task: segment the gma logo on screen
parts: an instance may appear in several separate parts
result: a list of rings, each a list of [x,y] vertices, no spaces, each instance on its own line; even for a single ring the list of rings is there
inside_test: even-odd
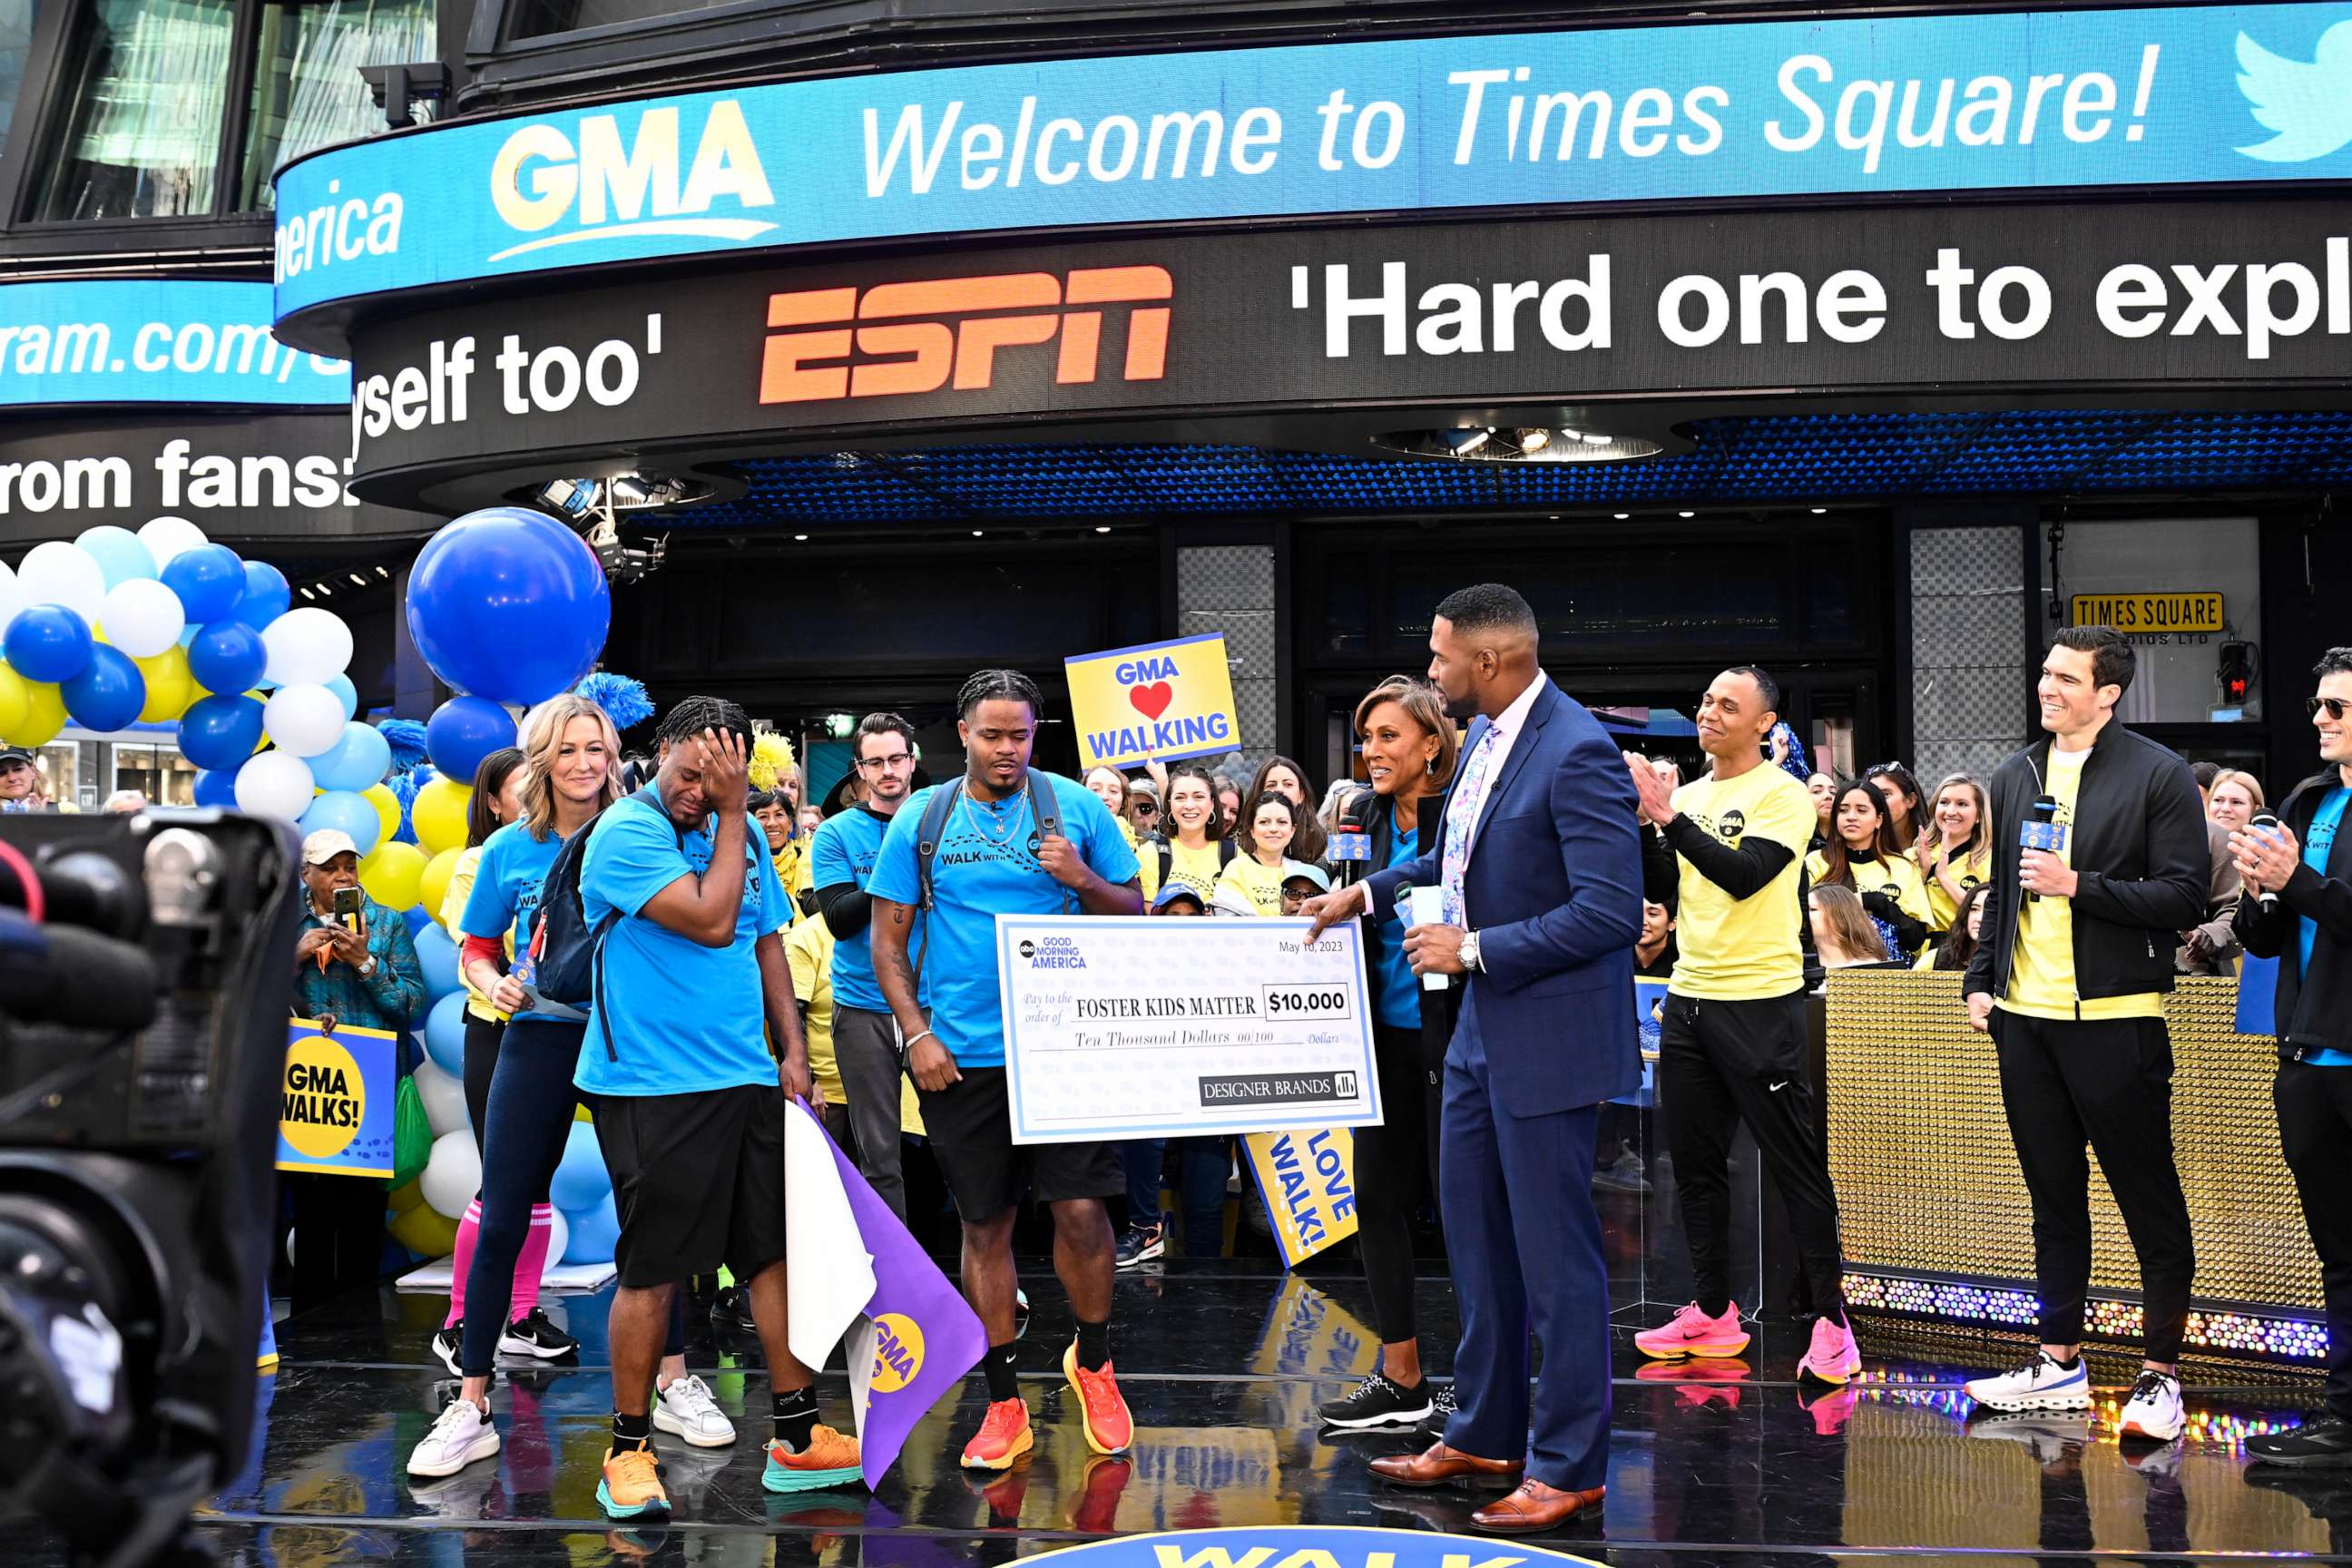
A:
[[[490,198],[499,218],[512,230],[534,236],[487,257],[492,262],[551,247],[635,237],[698,237],[746,241],[777,227],[772,221],[713,214],[722,200],[741,210],[773,206],[772,191],[739,100],[722,99],[706,105],[668,105],[642,110],[625,145],[619,113],[583,114],[571,135],[558,123],[524,124],[509,136],[491,164]],[[693,137],[690,163],[685,153],[685,137]]]

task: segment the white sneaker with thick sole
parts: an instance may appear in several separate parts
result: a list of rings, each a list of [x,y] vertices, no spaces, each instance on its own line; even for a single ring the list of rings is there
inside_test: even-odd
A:
[[[688,1445],[698,1447],[719,1447],[734,1442],[737,1433],[733,1424],[717,1405],[707,1385],[697,1374],[677,1379],[661,1390],[651,1413],[654,1428],[679,1436]]]
[[[475,1461],[498,1453],[502,1439],[486,1409],[460,1396],[450,1401],[425,1436],[414,1447],[406,1467],[410,1475],[429,1478],[450,1477]]]
[[[1964,1392],[1976,1403],[2000,1411],[2087,1409],[2091,1404],[2091,1388],[2086,1363],[2078,1358],[2073,1369],[2063,1368],[2045,1352],[2038,1352],[2033,1361],[2010,1373],[1967,1382]]]
[[[2187,1423],[2179,1380],[2172,1375],[2146,1369],[2135,1383],[2118,1417],[2118,1436],[2168,1443],[2179,1436]]]

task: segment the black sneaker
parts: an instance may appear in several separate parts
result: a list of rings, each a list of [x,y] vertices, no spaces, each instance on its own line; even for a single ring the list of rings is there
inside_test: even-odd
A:
[[[1457,1410],[1454,1386],[1449,1384],[1436,1388],[1429,1415],[1422,1420],[1415,1431],[1415,1437],[1426,1445],[1444,1440],[1448,1423]]]
[[[1325,1403],[1318,1409],[1324,1426],[1346,1431],[1409,1430],[1433,1413],[1432,1387],[1426,1380],[1409,1389],[1377,1371],[1362,1379],[1352,1392],[1339,1399]]]
[[[2246,1457],[2252,1463],[2302,1468],[2352,1468],[2352,1422],[2331,1413],[2325,1413],[2292,1430],[2248,1437],[2243,1445]]]
[[[500,1353],[523,1355],[541,1360],[553,1360],[577,1353],[579,1342],[553,1325],[542,1310],[535,1308],[523,1318],[509,1322],[499,1340],[498,1349]]]
[[[715,1331],[749,1337],[757,1335],[758,1329],[750,1309],[748,1288],[740,1284],[722,1289],[715,1298],[709,1310],[710,1322]]]
[[[440,1330],[433,1336],[430,1348],[453,1376],[462,1376],[461,1362],[464,1331],[461,1321]]]
[[[1116,1267],[1122,1270],[1163,1257],[1165,1247],[1164,1227],[1155,1225],[1148,1227],[1130,1227],[1121,1237],[1117,1247]]]

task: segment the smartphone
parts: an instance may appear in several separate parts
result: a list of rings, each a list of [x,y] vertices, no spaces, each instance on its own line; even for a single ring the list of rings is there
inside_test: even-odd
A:
[[[336,921],[355,933],[365,935],[362,890],[356,887],[337,889],[333,900],[333,914]]]

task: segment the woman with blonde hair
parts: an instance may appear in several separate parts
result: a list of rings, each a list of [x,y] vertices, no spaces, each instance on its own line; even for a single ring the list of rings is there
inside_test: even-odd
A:
[[[2209,818],[2233,831],[2243,831],[2253,816],[2267,806],[2264,793],[2258,780],[2250,773],[2240,770],[2223,769],[2216,773],[2209,793]]]
[[[1959,906],[1969,889],[1985,883],[1991,874],[1992,830],[1985,785],[1972,774],[1958,772],[1946,777],[1936,788],[1929,806],[1930,820],[1919,847],[1919,865],[1927,904],[1929,942],[1935,944],[1954,929]]]
[[[1828,970],[1886,963],[1889,955],[1877,928],[1853,889],[1833,883],[1813,887],[1808,899],[1811,924],[1823,969]]]

